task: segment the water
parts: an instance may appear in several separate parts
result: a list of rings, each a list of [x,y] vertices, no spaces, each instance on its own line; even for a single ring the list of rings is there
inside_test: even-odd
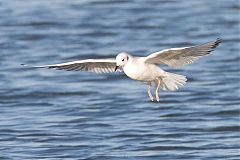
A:
[[[133,160],[150,159],[240,159],[240,144],[239,127],[240,117],[239,62],[240,58],[239,53],[240,44],[239,29],[240,2],[236,0],[199,1],[131,0],[93,0],[71,1],[58,0],[44,1],[13,1],[0,1],[0,136],[0,159],[92,159],[96,160],[107,159],[119,160],[129,159]],[[221,37],[224,41],[211,55],[178,70],[171,70],[167,67],[162,67],[169,71],[187,76],[189,80],[185,87],[176,92],[160,92],[161,103],[150,103],[147,93],[147,86],[129,79],[125,75],[116,73],[103,75],[81,72],[73,72],[39,69],[30,69],[20,66],[21,63],[34,65],[58,63],[79,59],[101,57],[114,57],[119,51],[125,51],[135,55],[143,56],[155,51],[171,47],[187,46],[206,42]]]

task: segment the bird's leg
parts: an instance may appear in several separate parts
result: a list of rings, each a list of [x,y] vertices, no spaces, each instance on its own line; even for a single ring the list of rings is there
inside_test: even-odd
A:
[[[152,82],[150,82],[149,85],[148,90],[148,94],[150,98],[151,101],[154,101],[154,97],[152,96],[151,91]]]
[[[160,85],[160,80],[161,79],[157,78],[157,86],[155,91],[156,99],[159,103],[160,100],[158,92]]]

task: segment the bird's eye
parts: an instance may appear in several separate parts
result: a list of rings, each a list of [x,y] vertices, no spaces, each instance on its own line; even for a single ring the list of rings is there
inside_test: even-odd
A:
[[[125,59],[122,59],[122,63],[124,60]]]

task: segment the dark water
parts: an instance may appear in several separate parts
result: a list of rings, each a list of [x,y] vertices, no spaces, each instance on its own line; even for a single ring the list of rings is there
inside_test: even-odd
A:
[[[0,159],[88,159],[99,160],[112,159],[116,160],[123,159],[139,160],[146,159],[240,159],[240,92],[239,85],[240,58],[239,53],[240,43],[240,2],[236,0],[193,0],[189,1],[141,0],[87,0],[75,1],[53,0],[33,1],[1,0],[0,5],[0,148]],[[114,57],[119,51],[126,51],[132,54],[143,56],[155,51],[170,47],[176,47],[192,45],[206,42],[219,37],[225,40],[211,55],[178,70],[166,70],[186,75],[189,80],[186,86],[177,92],[160,92],[161,98],[161,103],[151,103],[148,98],[146,85],[128,79],[125,75],[119,74],[98,75],[81,72],[73,72],[39,69],[30,69],[19,66],[22,63],[35,65],[55,63],[87,58],[104,57]]]

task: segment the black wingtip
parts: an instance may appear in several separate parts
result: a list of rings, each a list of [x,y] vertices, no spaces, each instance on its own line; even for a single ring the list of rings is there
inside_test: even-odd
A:
[[[215,40],[219,43],[222,43],[223,41],[223,39],[219,38],[218,38]]]
[[[218,44],[219,44],[223,42],[223,39],[219,38],[217,38],[215,43]]]
[[[214,43],[212,47],[212,48],[216,48],[219,44],[223,42],[224,41],[220,38],[217,38]]]
[[[25,64],[19,64],[22,66],[28,66]]]

